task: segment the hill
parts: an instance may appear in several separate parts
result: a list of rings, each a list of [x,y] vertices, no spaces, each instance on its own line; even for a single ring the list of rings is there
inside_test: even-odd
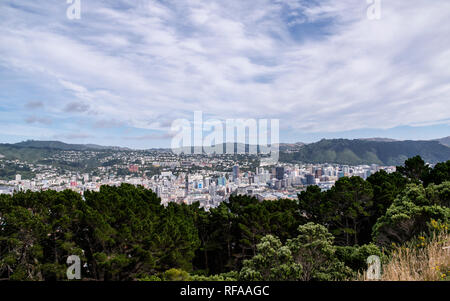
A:
[[[285,162],[328,163],[347,164],[351,165],[368,164],[393,165],[402,165],[406,159],[414,156],[419,155],[427,162],[434,163],[450,160],[450,148],[444,145],[448,138],[444,138],[437,141],[397,141],[385,139],[357,139],[353,140],[343,139],[322,140],[318,142],[309,144],[298,143],[288,144],[280,143],[280,161]],[[0,157],[4,157],[8,159],[19,159],[34,162],[41,160],[48,157],[56,152],[72,150],[77,151],[126,151],[130,149],[120,147],[102,146],[91,144],[69,144],[57,141],[35,141],[31,140],[14,144],[0,144]],[[236,152],[239,145],[247,152],[249,151],[249,145],[240,145],[235,143],[231,143],[231,148]],[[222,145],[224,152],[226,149],[226,143]],[[259,146],[256,151],[260,151]],[[194,149],[190,149],[189,153]]]
[[[79,144],[69,144],[57,141],[38,141],[30,140],[14,144],[0,144],[0,159],[2,158],[16,160],[21,160],[31,162],[37,162],[46,158],[50,157],[59,152],[64,151],[125,151],[129,149],[125,148],[105,146],[101,146],[92,144],[85,145]]]
[[[375,138],[362,138],[358,140],[362,140],[369,141],[380,142],[392,142],[399,141],[399,140],[388,138],[383,138],[377,137]]]
[[[261,150],[260,145],[251,144],[235,143],[229,142],[227,143],[218,144],[213,146],[215,148],[222,149],[222,151],[225,155],[229,150],[235,152],[244,150],[245,152],[249,152],[250,147],[254,147],[259,154]],[[292,152],[300,150],[306,144],[301,142],[294,143],[278,143],[279,151],[284,152]],[[184,147],[182,148],[177,148],[173,150],[169,149],[164,149],[167,150],[172,151],[176,153],[182,153],[180,152],[189,153],[194,153],[194,147]],[[263,149],[268,152],[267,148],[271,149],[269,144]],[[205,147],[202,147],[203,153],[207,153]],[[274,148],[277,146],[274,144]]]
[[[27,141],[21,142],[12,145],[18,147],[46,149],[69,150],[81,151],[88,150],[131,150],[126,148],[111,146],[104,146],[93,144],[69,144],[58,141],[44,141],[29,140]]]
[[[450,136],[448,137],[447,137],[435,140],[437,141],[444,145],[448,147],[450,147]]]
[[[290,143],[292,144],[284,143],[280,143],[279,145],[279,149],[282,153],[284,151],[287,152],[292,152],[300,150],[305,144],[306,143],[298,142],[296,143]]]
[[[50,156],[55,153],[56,150],[51,149],[47,148],[38,148],[24,147],[18,146],[14,144],[0,144],[0,153],[2,158],[14,160],[21,160],[25,161],[34,162],[41,160]]]
[[[355,140],[339,139],[328,140],[324,139],[319,142],[305,145],[298,151],[291,153],[280,152],[280,160],[284,162],[326,163],[331,163],[355,165],[364,164],[397,165],[403,164],[405,160],[414,156],[419,155],[428,163],[436,163],[450,160],[450,148],[443,145],[437,141],[383,141],[363,140],[359,139]]]

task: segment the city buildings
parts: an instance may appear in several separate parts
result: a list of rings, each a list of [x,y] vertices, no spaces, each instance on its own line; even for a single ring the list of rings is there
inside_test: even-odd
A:
[[[232,156],[177,155],[167,152],[113,152],[107,156],[88,152],[68,151],[47,159],[50,163],[60,160],[76,162],[87,158],[98,163],[96,167],[81,170],[65,169],[57,165],[34,164],[25,162],[5,160],[9,163],[27,167],[35,175],[31,178],[17,174],[12,180],[0,179],[0,192],[9,194],[21,190],[30,190],[35,191],[51,189],[58,191],[70,189],[83,194],[88,190],[98,191],[102,185],[119,185],[123,183],[142,186],[152,190],[160,197],[163,204],[173,202],[190,204],[197,202],[206,209],[217,206],[234,194],[242,194],[255,197],[260,200],[270,200],[284,198],[296,199],[298,194],[309,185],[317,185],[323,190],[330,189],[339,178],[355,176],[365,178],[382,169],[393,173],[396,168],[391,166],[365,165],[354,166],[331,164],[290,164],[280,163],[270,166],[261,166],[255,158],[245,157],[238,159]]]

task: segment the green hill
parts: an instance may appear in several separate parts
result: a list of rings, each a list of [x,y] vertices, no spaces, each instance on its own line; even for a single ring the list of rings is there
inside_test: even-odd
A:
[[[449,137],[442,138],[440,139],[435,140],[438,141],[442,144],[446,146],[450,147],[450,135]]]
[[[450,160],[450,148],[441,144],[437,141],[394,141],[390,142],[386,141],[356,140],[339,139],[325,140],[306,145],[296,152],[290,153],[281,152],[280,159],[283,162],[325,163],[331,163],[355,165],[364,164],[397,165],[403,164],[405,160],[414,156],[419,155],[428,163],[436,163]]]
[[[325,140],[325,139],[315,143],[304,145],[299,143],[290,145],[284,144],[280,144],[280,161],[285,162],[326,163],[331,163],[355,165],[364,164],[397,165],[403,164],[405,160],[414,156],[419,155],[428,163],[436,163],[450,160],[450,147],[445,146],[441,141],[390,141],[382,139],[361,139],[353,140],[341,139]],[[92,150],[109,152],[114,151],[122,151],[127,149],[115,147],[105,147],[93,145],[68,144],[56,141],[26,141],[15,144],[0,144],[0,156],[9,159],[18,159],[31,162],[35,162],[47,158],[55,153],[67,150],[83,151]],[[248,144],[244,147],[248,152]]]
[[[47,149],[66,150],[82,151],[87,150],[130,150],[127,148],[118,147],[110,146],[104,146],[93,144],[69,144],[58,141],[43,141],[30,140],[14,144],[13,145],[18,147],[27,148]]]
[[[14,144],[0,144],[0,153],[5,159],[16,160],[21,160],[31,162],[35,162],[41,160],[50,156],[54,154],[57,150],[52,149],[48,148],[38,148],[26,147],[18,146]]]

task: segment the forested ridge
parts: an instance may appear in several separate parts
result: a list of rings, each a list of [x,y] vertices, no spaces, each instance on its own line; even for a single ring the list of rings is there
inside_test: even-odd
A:
[[[399,165],[409,158],[418,155],[422,157],[426,162],[433,163],[443,162],[450,159],[450,148],[443,144],[446,140],[443,139],[441,144],[439,141],[379,141],[355,139],[356,140],[340,139],[334,139],[330,140],[324,139],[318,142],[305,145],[294,151],[290,152],[280,152],[280,160],[284,162],[325,163],[345,164],[354,165],[370,164],[389,165]]]
[[[330,191],[322,191],[316,186],[310,186],[294,200],[262,201],[246,196],[234,196],[216,208],[206,211],[197,203],[191,205],[171,203],[164,207],[155,193],[142,187],[123,184],[118,187],[102,186],[99,192],[86,192],[84,198],[72,191],[17,192],[12,196],[0,194],[0,280],[66,280],[66,260],[69,255],[79,255],[82,262],[82,276],[84,280],[342,280],[353,279],[367,268],[366,260],[369,255],[377,255],[387,262],[394,246],[433,236],[433,233],[447,231],[450,220],[450,161],[438,164],[431,170],[419,156],[409,159],[392,175],[380,170],[365,180],[358,177],[341,178]]]

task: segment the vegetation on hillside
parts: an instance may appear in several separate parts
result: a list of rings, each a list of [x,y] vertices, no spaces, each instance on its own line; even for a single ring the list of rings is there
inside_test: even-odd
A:
[[[433,164],[450,160],[450,148],[442,142],[448,140],[436,141],[393,141],[372,139],[362,140],[335,139],[331,140],[324,139],[318,142],[305,145],[301,143],[293,144],[280,144],[280,160],[284,162],[325,163],[345,164],[352,165],[370,164],[391,165],[399,165],[409,158],[419,155],[427,162]],[[130,149],[117,147],[106,147],[95,145],[87,145],[67,144],[56,141],[27,141],[15,144],[0,144],[0,154],[7,159],[18,160],[30,162],[36,162],[44,158],[48,158],[63,151],[94,151],[107,154],[112,152],[123,151],[130,151]],[[241,147],[247,152],[249,151],[249,145],[245,145]],[[237,152],[237,143],[230,148]],[[226,150],[226,145],[223,145],[224,151]],[[256,150],[260,151],[259,146]],[[189,153],[193,152],[192,148]]]
[[[391,165],[393,166],[402,164],[407,159],[419,155],[428,163],[436,163],[450,160],[450,148],[436,141],[394,141],[390,142],[384,141],[356,140],[339,139],[325,140],[318,141],[320,142],[305,145],[297,151],[289,153],[280,152],[280,160],[284,162],[324,163],[330,163],[354,165],[368,164]]]

